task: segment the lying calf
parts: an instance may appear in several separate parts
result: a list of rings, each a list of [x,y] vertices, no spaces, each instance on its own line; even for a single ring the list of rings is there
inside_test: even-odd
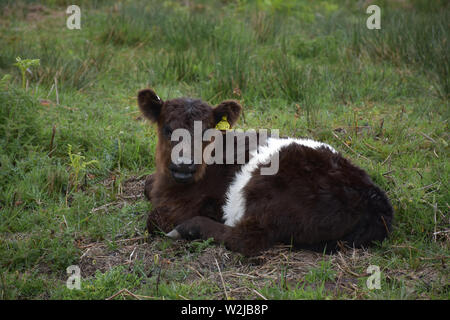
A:
[[[241,112],[241,106],[235,101],[225,101],[214,108],[202,101],[185,98],[163,101],[149,88],[138,93],[138,105],[146,117],[158,125],[158,141],[156,151],[156,172],[147,179],[145,193],[152,202],[154,209],[149,215],[147,226],[149,233],[158,228],[172,238],[197,239],[213,238],[231,250],[248,255],[254,255],[276,243],[285,243],[301,248],[331,252],[344,244],[356,247],[366,246],[386,238],[391,229],[393,210],[384,192],[372,182],[366,172],[352,164],[329,145],[307,139],[279,138],[270,137],[255,148],[246,143],[243,151],[237,145],[238,138],[231,144],[214,145],[222,137],[227,137],[234,131],[222,131],[214,130],[218,123],[234,125]],[[217,147],[210,155],[215,156],[222,150],[224,159],[233,152],[231,159],[237,160],[239,150],[244,153],[245,163],[218,161],[213,163],[204,157],[205,151],[212,146]],[[174,148],[180,148],[179,139],[174,139],[176,129],[182,129],[193,137],[187,148],[177,153]],[[203,131],[210,129],[216,132],[215,138],[208,141],[196,141],[194,130],[199,123]],[[278,168],[274,174],[261,174],[268,166],[268,159],[276,159]],[[204,156],[197,162],[192,156],[198,150]]]

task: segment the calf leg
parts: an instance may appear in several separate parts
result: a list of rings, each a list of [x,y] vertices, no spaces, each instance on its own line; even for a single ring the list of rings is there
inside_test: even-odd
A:
[[[270,247],[273,243],[269,232],[259,227],[255,221],[243,221],[233,228],[203,216],[196,216],[182,223],[166,235],[177,240],[181,238],[190,240],[197,239],[201,239],[206,240],[212,237],[215,242],[224,244],[226,248],[243,254],[247,256],[252,256],[257,254],[261,251]]]

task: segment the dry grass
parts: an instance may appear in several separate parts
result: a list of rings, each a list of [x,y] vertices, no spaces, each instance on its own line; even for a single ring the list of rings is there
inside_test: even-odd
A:
[[[333,255],[326,255],[308,251],[292,250],[289,246],[279,245],[263,252],[259,256],[248,258],[230,251],[219,245],[208,245],[197,252],[192,252],[192,242],[184,241],[170,242],[169,246],[162,245],[169,240],[161,236],[147,237],[143,235],[131,238],[115,240],[116,249],[112,250],[107,242],[82,243],[78,246],[83,250],[79,263],[84,278],[93,277],[97,271],[104,273],[118,266],[127,266],[131,271],[138,260],[144,270],[154,270],[155,257],[160,257],[159,262],[162,272],[160,277],[164,280],[165,276],[179,272],[185,273],[184,284],[208,283],[217,285],[217,292],[210,298],[221,299],[266,299],[260,290],[268,286],[280,285],[287,289],[307,284],[314,290],[316,285],[307,283],[306,279],[312,270],[320,269],[325,261],[327,263],[326,272],[334,274],[334,279],[324,281],[325,292],[333,296],[344,296],[350,298],[362,298],[368,293],[357,284],[369,276],[365,271],[371,263],[373,256],[370,250],[360,249],[347,249]],[[403,280],[407,289],[412,290],[419,280],[429,286],[435,283],[445,284],[440,276],[441,272],[436,270],[436,263],[443,268],[448,268],[449,256],[431,258],[417,270],[385,267],[381,270],[388,281]],[[120,199],[110,206],[122,207],[129,202],[141,199],[145,177],[134,177],[124,182]],[[127,292],[120,292],[130,296]]]

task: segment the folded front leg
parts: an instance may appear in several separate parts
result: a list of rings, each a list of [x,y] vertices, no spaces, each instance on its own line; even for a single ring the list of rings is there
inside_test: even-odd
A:
[[[247,256],[252,256],[257,254],[261,251],[268,248],[273,243],[270,239],[270,233],[265,230],[261,229],[258,225],[251,221],[243,222],[234,227],[231,227],[203,216],[196,216],[182,223],[166,235],[174,239],[188,239],[186,240],[201,239],[206,240],[212,237],[215,242],[223,244],[229,249],[233,251],[239,252]]]

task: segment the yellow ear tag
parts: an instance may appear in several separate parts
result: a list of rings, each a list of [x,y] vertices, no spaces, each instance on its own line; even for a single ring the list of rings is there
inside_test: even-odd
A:
[[[227,116],[225,115],[221,118],[223,119],[219,121],[216,126],[215,129],[223,131],[230,130],[231,127],[227,120]]]

